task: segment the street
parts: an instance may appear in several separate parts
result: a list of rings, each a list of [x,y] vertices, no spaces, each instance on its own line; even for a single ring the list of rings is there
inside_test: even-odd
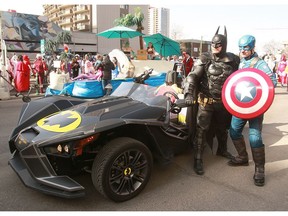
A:
[[[248,141],[247,124],[244,132],[249,158],[249,167],[231,167],[227,165],[227,159],[215,155],[211,153],[211,149],[207,146],[205,150],[204,159],[205,174],[201,176],[195,174],[193,170],[193,160],[191,152],[176,156],[171,164],[165,165],[155,164],[151,178],[145,189],[134,199],[121,203],[116,203],[101,196],[94,188],[89,174],[73,178],[86,188],[86,196],[78,199],[65,199],[46,195],[25,187],[8,164],[11,155],[8,144],[9,135],[17,123],[20,110],[23,102],[20,98],[0,101],[0,169],[1,188],[0,195],[0,211],[7,211],[288,211],[288,189],[287,185],[288,173],[288,95],[286,87],[282,89],[279,85],[275,90],[275,96],[273,104],[264,116],[263,133],[263,139],[266,146],[266,184],[263,188],[255,186],[253,182],[254,166]],[[236,151],[229,137],[228,144],[229,151],[235,155]]]

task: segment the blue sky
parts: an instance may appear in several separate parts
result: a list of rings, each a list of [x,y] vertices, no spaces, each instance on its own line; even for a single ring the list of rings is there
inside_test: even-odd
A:
[[[155,6],[170,8],[171,31],[175,31],[180,33],[182,38],[187,39],[201,39],[201,35],[204,40],[211,40],[218,26],[221,25],[220,33],[223,33],[224,25],[226,25],[228,36],[228,51],[237,52],[238,50],[237,46],[238,40],[242,35],[251,34],[256,37],[256,48],[260,52],[262,51],[261,47],[265,44],[273,41],[277,42],[288,41],[288,4],[283,0],[273,0],[273,3],[265,1],[250,3],[253,0],[242,0],[241,3],[235,3],[231,0],[218,0],[216,5],[214,0],[198,0],[196,4],[195,1],[177,0],[172,1],[168,0],[164,1],[160,0],[156,1],[148,0],[144,1],[140,0],[133,0],[133,4],[149,4]],[[0,6],[0,10],[15,9],[19,12],[23,13],[38,14],[42,14],[42,4],[59,4],[59,1],[53,0],[46,1],[44,0],[39,0],[31,6],[26,0],[24,4],[7,2]],[[98,0],[97,4],[131,4],[131,1],[116,0],[110,1]],[[62,0],[60,4],[80,4],[79,1]],[[84,0],[80,3],[95,4],[95,1]]]

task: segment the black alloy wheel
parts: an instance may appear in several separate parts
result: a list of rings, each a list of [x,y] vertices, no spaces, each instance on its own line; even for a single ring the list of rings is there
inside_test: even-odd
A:
[[[92,171],[92,181],[96,189],[104,196],[116,202],[122,202],[131,199],[139,194],[147,184],[150,178],[153,164],[152,154],[148,148],[143,143],[128,137],[121,137],[113,140],[106,144],[96,157],[93,164]]]

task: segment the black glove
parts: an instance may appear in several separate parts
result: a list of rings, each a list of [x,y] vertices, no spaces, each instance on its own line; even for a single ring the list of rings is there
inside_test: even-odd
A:
[[[190,106],[191,105],[195,104],[194,103],[194,99],[192,95],[191,94],[187,94],[186,96],[185,94],[185,104]]]

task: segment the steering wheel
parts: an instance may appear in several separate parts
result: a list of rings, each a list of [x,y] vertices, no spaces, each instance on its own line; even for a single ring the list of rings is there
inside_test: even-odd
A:
[[[170,112],[172,112],[174,114],[179,114],[181,112],[181,108],[176,105],[174,101],[177,99],[179,99],[178,95],[174,92],[170,91],[166,91],[163,95],[169,97],[171,102],[171,107]],[[172,95],[175,99],[173,101]]]

